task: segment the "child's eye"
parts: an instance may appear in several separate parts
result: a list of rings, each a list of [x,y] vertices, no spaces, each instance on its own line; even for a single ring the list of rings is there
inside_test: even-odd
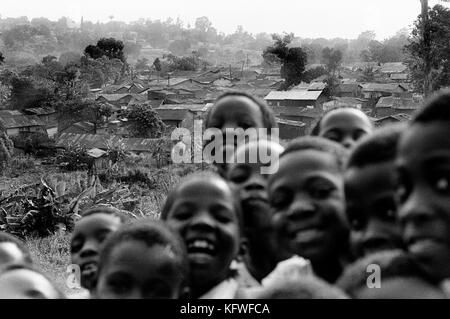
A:
[[[178,207],[172,214],[172,218],[179,220],[185,220],[189,219],[192,215],[192,213],[194,210],[188,207]]]
[[[290,202],[291,202],[293,197],[291,193],[287,191],[280,190],[275,192],[274,193],[270,199],[270,204],[273,208],[277,209],[281,209],[288,206]]]
[[[450,189],[449,180],[448,178],[444,177],[439,177],[441,178],[437,178],[434,182],[434,188],[439,192],[444,193],[448,193]]]
[[[223,223],[227,223],[233,220],[232,215],[229,210],[222,207],[218,208],[215,208],[213,209],[215,218],[220,222]]]
[[[310,193],[313,198],[320,199],[324,199],[329,197],[331,195],[330,194],[337,188],[332,185],[328,183],[321,183],[323,182],[312,185],[311,190],[310,188]]]
[[[83,245],[83,242],[80,240],[75,239],[75,240],[72,241],[70,249],[72,254],[76,253],[80,251]]]

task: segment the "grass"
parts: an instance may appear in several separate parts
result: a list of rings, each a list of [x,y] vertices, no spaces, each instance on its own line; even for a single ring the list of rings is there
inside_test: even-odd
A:
[[[129,210],[137,217],[149,217],[158,218],[168,192],[178,183],[181,178],[201,169],[199,165],[188,164],[184,165],[172,165],[156,169],[145,156],[137,158],[127,158],[121,169],[122,174],[137,170],[148,176],[153,183],[149,187],[132,180],[125,183],[102,183],[102,188],[116,190],[123,186],[128,189],[127,198],[121,198],[122,195],[113,196],[110,200],[114,202],[117,208]],[[36,183],[44,176],[49,183],[59,192],[66,193],[80,193],[88,183],[87,173],[82,171],[70,172],[62,172],[55,166],[40,166],[39,161],[33,162],[33,158],[19,158],[13,162],[13,167],[7,172],[0,173],[0,198],[6,196],[22,185]],[[67,275],[66,271],[70,263],[70,233],[62,231],[44,238],[27,238],[26,243],[31,253],[36,267],[48,276],[62,292],[69,295],[81,292],[77,289],[71,289],[66,285]],[[137,200],[130,209],[126,205],[129,198]]]
[[[42,238],[27,238],[26,244],[32,256],[35,266],[50,278],[54,283],[64,294],[69,295],[80,291],[81,290],[69,288],[66,284],[67,277],[66,272],[67,268],[70,264],[70,233],[60,232],[48,237]]]

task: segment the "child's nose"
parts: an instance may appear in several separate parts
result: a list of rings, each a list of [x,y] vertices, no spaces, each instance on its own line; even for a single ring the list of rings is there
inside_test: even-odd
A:
[[[355,143],[355,141],[351,136],[347,136],[342,140],[342,144],[345,148],[349,149],[353,147]]]
[[[213,227],[214,223],[214,221],[210,213],[206,210],[202,210],[197,213],[193,219],[192,222],[191,226],[194,227]]]
[[[288,211],[288,218],[294,219],[301,218],[301,219],[306,218],[313,216],[315,212],[315,208],[313,204],[310,199],[307,198],[307,196],[297,196]]]
[[[96,244],[92,241],[87,241],[83,247],[80,253],[80,256],[83,257],[88,257],[93,256],[98,254],[98,248]]]

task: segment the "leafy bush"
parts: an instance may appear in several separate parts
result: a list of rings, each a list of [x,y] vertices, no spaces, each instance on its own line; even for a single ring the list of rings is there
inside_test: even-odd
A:
[[[76,216],[75,209],[81,196],[73,198],[65,195],[59,195],[48,183],[45,179],[41,179],[41,182],[37,184],[26,185],[18,190],[10,196],[0,200],[0,229],[11,233],[23,238],[27,236],[31,236],[44,237],[53,234],[59,229],[71,230]]]
[[[60,166],[60,167],[64,168],[69,171],[82,170],[90,169],[94,163],[94,159],[87,154],[86,148],[76,145],[71,144],[59,154],[56,161]]]

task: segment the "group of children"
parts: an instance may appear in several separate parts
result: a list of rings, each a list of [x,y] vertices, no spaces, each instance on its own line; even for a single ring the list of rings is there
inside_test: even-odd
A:
[[[168,195],[159,220],[129,220],[128,216],[115,208],[100,206],[85,211],[75,225],[70,246],[72,263],[79,266],[82,286],[88,290],[90,298],[221,298],[225,299],[294,298],[448,298],[450,273],[450,119],[450,93],[443,93],[429,101],[410,123],[375,129],[370,119],[359,109],[348,107],[337,108],[325,112],[308,136],[297,138],[283,145],[272,139],[254,139],[237,146],[234,139],[224,139],[224,148],[234,148],[234,155],[224,163],[216,163],[215,171],[197,173],[184,178]],[[3,298],[61,298],[62,294],[43,274],[33,268],[29,253],[18,240],[7,234],[0,234],[0,293]],[[277,128],[275,117],[263,101],[243,92],[229,92],[218,98],[206,117],[205,127],[220,129],[226,136],[230,128]],[[278,170],[264,175],[262,168],[268,165],[259,155],[268,153],[275,155]]]

